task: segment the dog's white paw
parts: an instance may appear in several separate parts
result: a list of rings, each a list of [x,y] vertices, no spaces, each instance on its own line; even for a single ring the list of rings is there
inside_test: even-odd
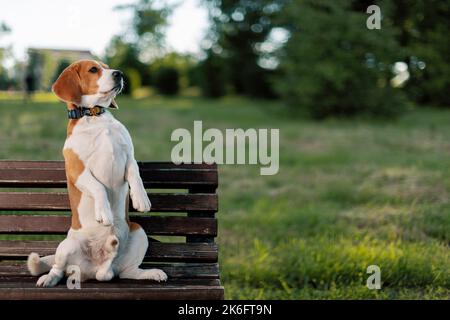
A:
[[[109,269],[103,270],[105,269],[99,269],[96,273],[96,280],[101,281],[107,281],[111,280],[114,276],[114,274],[110,267]]]
[[[37,287],[53,287],[59,282],[60,278],[58,276],[50,274],[48,274],[42,275],[38,280],[36,284]]]
[[[109,206],[110,205],[102,205],[104,206],[100,206],[95,209],[95,217],[96,221],[104,225],[105,226],[109,226],[113,225],[113,215]]]
[[[145,193],[145,188],[141,191],[136,193],[137,192],[130,192],[130,196],[132,200],[133,206],[133,208],[140,212],[149,212],[151,208],[151,203],[146,192]]]
[[[163,271],[159,269],[149,269],[144,271],[140,277],[141,279],[154,280],[158,282],[163,282],[167,281],[168,278],[166,273]]]

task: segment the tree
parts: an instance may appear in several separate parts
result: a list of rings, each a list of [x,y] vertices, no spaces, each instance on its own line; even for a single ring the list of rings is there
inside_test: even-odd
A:
[[[164,29],[167,24],[167,18],[171,12],[172,7],[167,5],[160,8],[156,8],[155,1],[149,0],[140,0],[135,4],[117,6],[116,10],[132,10],[133,16],[128,27],[122,32],[124,33],[114,36],[111,40],[106,50],[105,58],[105,62],[113,67],[123,71],[125,79],[125,87],[123,93],[128,94],[141,85],[150,85],[152,82],[151,75],[147,66],[151,60],[160,56],[163,52],[164,36]]]
[[[155,59],[150,62],[149,69],[150,74],[156,75],[159,69],[164,68],[172,68],[176,70],[178,74],[179,82],[179,89],[185,89],[191,86],[196,85],[195,80],[192,76],[192,72],[196,67],[198,63],[198,59],[193,56],[189,54],[184,54],[175,52],[171,52],[166,54],[162,57]]]
[[[225,66],[224,60],[211,52],[208,51],[207,58],[200,62],[198,67],[196,71],[199,84],[202,90],[203,95],[210,98],[217,98],[225,95],[225,91],[226,79],[224,75],[226,71]]]
[[[41,82],[42,76],[42,72],[41,68],[43,59],[43,54],[36,50],[28,50],[28,60],[26,66],[25,72],[25,76],[26,88],[28,92],[32,92],[39,88],[38,84]]]
[[[106,50],[105,55],[105,62],[113,68],[121,70],[124,74],[124,78],[125,86],[123,92],[124,94],[128,94],[132,93],[132,89],[136,89],[138,85],[142,84],[147,85],[150,81],[150,77],[145,63],[141,62],[139,58],[139,49],[135,43],[125,41],[122,36],[114,36]]]
[[[6,54],[8,49],[0,48],[0,89],[4,90],[8,88],[10,83],[10,79],[9,78],[7,72],[3,66],[3,60],[5,56],[5,52]],[[0,37],[1,39],[2,35],[6,34],[10,32],[10,29],[4,22],[0,23]]]
[[[390,86],[391,66],[403,56],[401,49],[397,43],[393,28],[385,22],[381,30],[367,30],[366,25],[367,14],[363,11],[353,11],[350,2],[330,1],[295,0],[285,7],[279,19],[279,23],[289,30],[289,42],[279,51],[280,75],[276,79],[276,87],[281,96],[291,105],[306,111],[314,117],[319,118],[330,116],[349,116],[361,114],[384,116],[390,116],[398,114],[402,111],[405,103],[402,93]]]
[[[130,10],[134,13],[128,30],[126,31],[131,42],[137,45],[139,51],[143,51],[144,55],[152,56],[152,54],[144,51],[150,49],[160,49],[164,46],[165,34],[165,29],[167,25],[167,20],[173,10],[174,6],[169,4],[167,1],[160,1],[158,6],[154,3],[158,2],[154,0],[139,0],[136,4],[122,5],[116,7],[117,10]]]
[[[155,77],[155,86],[161,94],[166,95],[176,95],[179,90],[179,73],[177,69],[173,67],[165,67],[163,66],[157,70]]]
[[[271,72],[259,63],[262,54],[260,45],[266,41],[273,27],[273,20],[283,6],[286,1],[280,0],[276,1],[262,0],[205,0],[209,8],[212,28],[207,40],[206,52],[208,61],[203,66],[208,67],[217,65],[221,63],[226,72],[224,79],[233,88],[235,93],[261,97],[272,97],[274,93],[268,80]],[[204,88],[204,92],[212,92],[208,89]],[[212,75],[209,73],[205,73],[205,77]],[[206,78],[203,83],[208,85]]]
[[[432,104],[444,106],[450,106],[450,97],[448,93],[450,86],[450,44],[449,33],[450,5],[449,1],[429,0],[422,0],[412,1],[401,0],[397,1],[384,1],[380,4],[386,11],[386,20],[398,29],[397,38],[405,53],[404,60],[408,62],[411,78],[406,84],[405,89],[410,97],[417,102],[424,104]]]

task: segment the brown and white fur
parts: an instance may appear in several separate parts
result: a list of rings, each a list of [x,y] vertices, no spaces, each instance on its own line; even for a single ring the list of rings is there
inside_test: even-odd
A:
[[[128,221],[128,197],[131,196],[133,207],[140,212],[149,212],[151,204],[139,174],[138,166],[135,159],[132,141],[127,129],[107,111],[99,116],[88,116],[69,120],[66,139],[63,150],[72,216],[70,229],[65,240],[60,243],[54,255],[42,257],[35,253],[31,253],[28,259],[28,269],[33,276],[43,274],[37,282],[37,286],[49,287],[57,284],[64,275],[68,266],[73,265],[79,266],[81,271],[81,280],[96,279],[100,281],[109,281],[115,276],[131,279],[150,279],[164,282],[168,277],[161,269],[139,269],[148,247],[148,239],[143,229],[138,224]],[[117,108],[114,98],[123,87],[122,73],[96,61],[83,60],[74,63],[64,70],[52,87],[54,93],[71,108],[100,106]]]

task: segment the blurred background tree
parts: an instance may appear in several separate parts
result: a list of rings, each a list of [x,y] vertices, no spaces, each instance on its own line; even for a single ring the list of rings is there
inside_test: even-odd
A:
[[[403,110],[405,105],[402,93],[399,89],[392,88],[389,81],[391,77],[391,68],[395,62],[402,58],[402,51],[396,40],[392,26],[384,22],[381,30],[367,30],[366,25],[367,13],[353,10],[350,2],[297,0],[292,2],[283,9],[278,21],[289,30],[289,42],[279,51],[280,73],[275,82],[278,93],[291,105],[306,111],[315,118],[322,118],[333,115],[340,116],[349,116],[361,114],[390,116],[398,114]]]
[[[106,49],[105,58],[106,63],[124,72],[126,85],[123,92],[125,94],[129,94],[142,86],[147,86],[153,84],[152,75],[148,66],[153,59],[164,56],[165,52],[164,32],[167,25],[167,20],[174,7],[166,3],[157,7],[154,0],[140,0],[135,4],[116,6],[116,10],[132,10],[132,18],[128,27],[124,30],[122,34],[114,36]]]
[[[226,71],[225,62],[222,58],[213,52],[211,48],[206,51],[206,58],[199,62],[199,66],[194,71],[194,75],[196,82],[201,88],[202,92],[205,97],[212,98],[218,98],[226,94],[226,82],[225,75]]]
[[[11,80],[8,74],[6,69],[3,66],[3,62],[8,53],[8,49],[6,48],[0,48],[0,90],[4,90],[8,89]],[[0,22],[0,38],[11,31],[9,27],[3,22]]]
[[[201,68],[204,79],[201,81],[205,94],[211,97],[219,96],[224,93],[228,84],[232,89],[232,93],[265,98],[275,97],[275,93],[270,83],[270,77],[273,72],[271,67],[261,64],[260,58],[262,54],[261,46],[267,39],[274,26],[273,22],[275,17],[287,1],[283,0],[274,1],[264,0],[241,0],[237,1],[223,0],[205,0],[205,4],[208,6],[212,28],[204,42],[206,57],[205,62]],[[221,70],[219,65],[224,66]],[[216,74],[217,70],[221,73]]]
[[[196,67],[197,69],[198,60],[190,54],[182,54],[174,52],[170,52],[159,58],[154,59],[149,66],[150,74],[154,75],[154,84],[160,93],[168,95],[173,95],[178,94],[180,90],[185,90],[198,84],[195,72]],[[171,82],[169,83],[163,83],[165,82]]]
[[[400,45],[404,50],[404,61],[408,62],[410,78],[405,87],[405,91],[412,100],[421,104],[430,104],[440,106],[450,106],[450,97],[448,93],[450,86],[450,42],[449,38],[450,26],[450,2],[435,0],[422,0],[412,1],[400,0],[398,1],[382,1],[381,6],[386,9],[386,20],[398,28],[397,39]]]
[[[158,68],[155,76],[155,86],[159,92],[164,95],[176,95],[179,90],[179,74],[177,69],[173,67],[167,66],[167,67],[163,66]]]
[[[42,74],[43,56],[39,51],[33,50],[28,51],[28,61],[25,70],[25,79],[27,91],[32,92],[39,88],[39,84],[42,84]]]
[[[139,48],[135,43],[126,41],[123,36],[114,36],[106,50],[105,59],[105,63],[124,72],[125,81],[124,94],[129,94],[142,85],[151,85],[151,79],[147,69],[147,65],[139,60]]]

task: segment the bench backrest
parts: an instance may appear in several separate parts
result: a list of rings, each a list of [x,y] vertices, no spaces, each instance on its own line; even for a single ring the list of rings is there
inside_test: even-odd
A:
[[[152,242],[145,258],[146,262],[185,262],[196,263],[214,266],[218,259],[218,251],[214,239],[217,234],[217,221],[215,215],[218,208],[218,200],[216,192],[218,181],[217,166],[204,164],[187,164],[177,165],[161,162],[139,162],[140,173],[146,188],[151,190],[149,196],[152,203],[152,212],[146,214],[136,213],[130,204],[130,220],[137,222],[145,229]],[[8,241],[0,240],[0,260],[24,260],[32,250],[42,254],[53,254],[58,242],[46,235],[66,234],[70,226],[70,208],[66,188],[66,179],[63,161],[0,161],[0,215],[0,236],[6,235],[45,235],[45,237],[35,237],[24,241],[24,237],[8,237]],[[189,268],[189,272],[200,272],[217,274],[217,270],[200,268]],[[11,239],[22,239],[14,241],[15,245],[11,246]],[[159,240],[152,238],[156,236]]]

